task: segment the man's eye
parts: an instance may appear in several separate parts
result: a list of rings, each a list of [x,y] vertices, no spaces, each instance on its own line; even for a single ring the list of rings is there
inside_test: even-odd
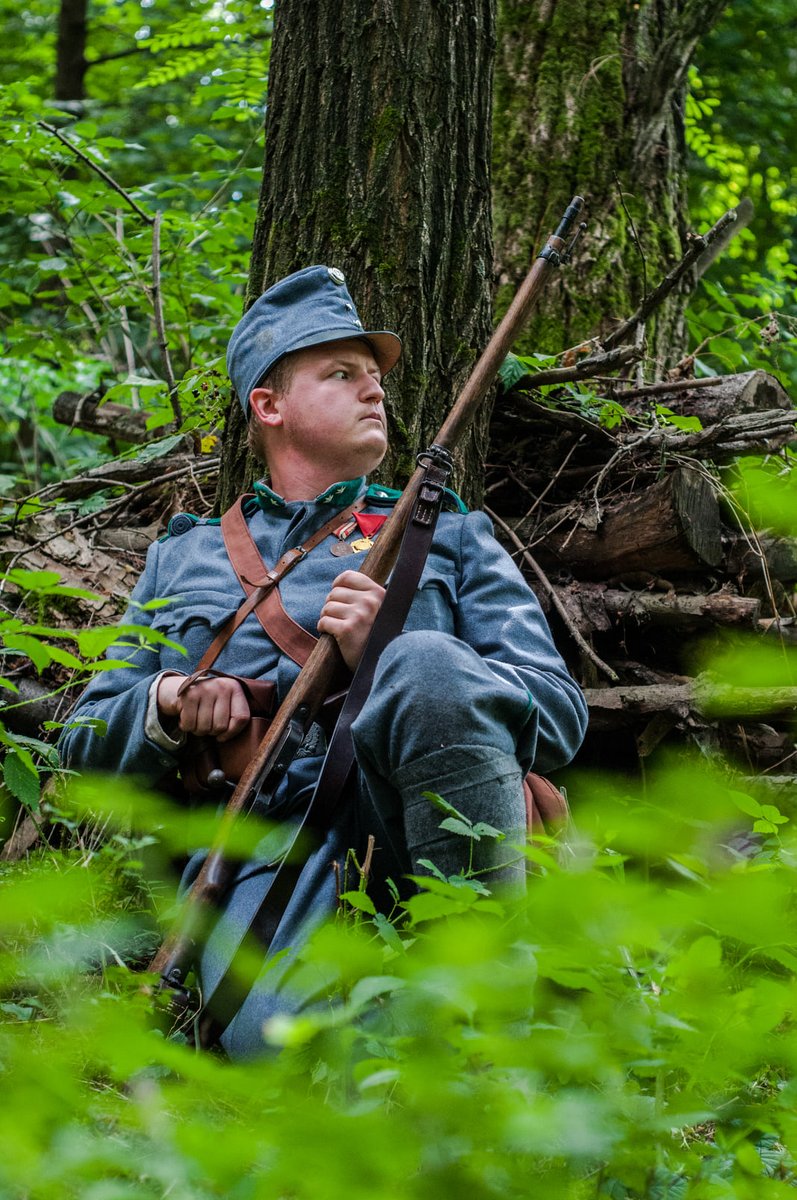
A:
[[[348,379],[348,372],[343,369],[339,369],[333,372],[333,378]]]

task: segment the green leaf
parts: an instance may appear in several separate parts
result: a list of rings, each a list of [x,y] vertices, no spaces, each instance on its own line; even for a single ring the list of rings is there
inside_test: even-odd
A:
[[[473,826],[457,818],[450,817],[443,820],[440,824],[440,828],[460,835],[479,842],[480,837]]]
[[[447,814],[458,819],[469,826],[472,824],[465,815],[461,813],[452,805],[439,794],[429,791],[422,792],[423,797],[431,802],[436,807]]]
[[[375,915],[376,909],[372,900],[365,892],[357,891],[347,891],[340,894],[340,899],[345,901],[352,907],[370,915]]]
[[[728,795],[738,809],[748,815],[754,817],[760,817],[762,814],[762,809],[760,803],[753,797],[746,794],[737,792],[729,789]]]
[[[38,811],[40,792],[40,781],[38,773],[32,763],[29,755],[24,756],[18,750],[11,750],[7,755],[3,763],[3,778],[5,784],[13,796],[31,811]]]
[[[393,923],[382,913],[377,912],[374,917],[374,923],[380,936],[388,946],[392,949],[403,953],[405,948],[403,943]]]
[[[83,630],[78,633],[78,646],[80,654],[88,659],[104,653],[117,639],[117,629],[105,628]]]
[[[141,611],[152,611],[160,609],[175,603],[175,602],[184,598],[179,595],[160,598],[155,598],[143,603],[131,599],[130,606]]]
[[[34,637],[20,633],[4,634],[3,639],[7,647],[21,652],[29,658],[39,673],[51,663],[51,654],[48,646]]]
[[[446,881],[446,877],[440,870],[431,860],[425,858],[417,860],[418,864],[444,883]]]
[[[52,660],[70,668],[77,670],[83,670],[83,664],[80,659],[70,652],[60,647],[50,644],[48,644],[48,650]]]
[[[60,582],[61,576],[56,572],[43,570],[39,571],[26,570],[18,568],[14,568],[7,573],[8,580],[23,590],[36,592],[52,587]]]
[[[368,976],[358,980],[352,989],[349,1001],[350,1008],[359,1009],[372,1000],[399,990],[406,986],[405,981],[400,978],[392,976]]]
[[[473,833],[478,837],[489,837],[500,841],[506,839],[506,834],[502,831],[491,825],[485,822],[479,822],[473,826]]]

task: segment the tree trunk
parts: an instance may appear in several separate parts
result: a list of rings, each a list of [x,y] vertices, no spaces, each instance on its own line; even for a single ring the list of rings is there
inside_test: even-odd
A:
[[[711,27],[725,7],[725,0],[654,0],[632,5],[616,0],[588,6],[575,0],[500,0],[495,92],[493,192],[499,315],[506,308],[509,296],[573,191],[585,195],[588,205],[588,236],[572,265],[561,274],[544,309],[532,322],[517,348],[519,353],[554,352],[604,332],[629,313],[684,251],[687,231],[683,118],[686,73],[697,39]],[[667,299],[648,329],[648,345],[660,367],[666,364],[672,347],[682,346],[683,316],[690,280]]]
[[[56,101],[79,101],[85,98],[84,78],[88,66],[85,56],[87,36],[87,14],[88,0],[60,0],[56,54],[56,69],[54,93]]]
[[[325,262],[343,269],[366,326],[394,329],[403,338],[403,357],[388,379],[387,402],[392,451],[381,471],[382,479],[400,484],[411,474],[416,453],[430,441],[489,336],[492,259],[489,180],[491,81],[494,47],[494,14],[491,0],[416,5],[392,0],[345,0],[334,6],[284,0],[277,6],[270,71],[265,170],[253,249],[248,304],[279,278],[311,263]],[[226,509],[249,474],[242,416],[236,407],[229,422],[219,500]],[[481,457],[488,417],[487,408],[460,457],[456,485],[477,499],[481,488]]]

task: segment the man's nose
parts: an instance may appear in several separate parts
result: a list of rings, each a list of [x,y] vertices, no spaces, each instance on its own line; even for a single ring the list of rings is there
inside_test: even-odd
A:
[[[368,372],[363,381],[360,391],[360,398],[363,402],[379,404],[384,398],[385,393],[378,379]]]

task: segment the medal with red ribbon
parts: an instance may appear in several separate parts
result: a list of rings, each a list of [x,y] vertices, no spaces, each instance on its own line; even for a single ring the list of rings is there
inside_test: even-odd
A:
[[[348,522],[340,529],[336,531],[339,540],[332,545],[331,552],[337,556],[366,551],[372,547],[374,538],[383,524],[387,519],[387,515],[377,514],[368,514],[360,512],[354,514],[353,520]],[[345,541],[356,527],[361,536],[351,542]]]

